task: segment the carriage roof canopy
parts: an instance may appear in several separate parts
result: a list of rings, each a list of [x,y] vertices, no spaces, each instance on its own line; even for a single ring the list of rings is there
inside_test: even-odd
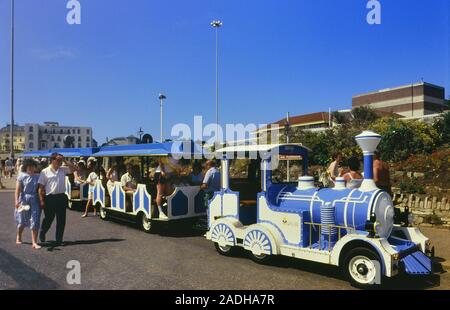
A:
[[[306,147],[301,144],[253,144],[248,145],[238,145],[225,147],[216,151],[216,155],[221,156],[226,154],[245,153],[245,154],[257,152],[261,154],[268,155],[273,155],[277,154],[282,155],[299,155],[306,156],[310,150]]]
[[[177,141],[175,142],[156,143],[146,144],[127,145],[113,146],[106,146],[99,149],[101,150],[92,156],[99,157],[111,157],[134,156],[158,156],[181,155],[203,155],[202,148],[199,144],[194,143],[191,141]]]
[[[36,151],[24,152],[23,156],[26,157],[49,157],[54,153],[58,153],[64,156],[65,157],[86,157],[93,156],[97,151],[98,153],[99,148],[57,148],[53,149]]]

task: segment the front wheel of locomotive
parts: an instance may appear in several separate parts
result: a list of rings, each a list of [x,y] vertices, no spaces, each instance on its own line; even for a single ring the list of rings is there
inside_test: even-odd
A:
[[[362,289],[371,289],[375,288],[381,284],[382,274],[380,258],[374,251],[366,248],[354,248],[347,254],[341,267],[345,276],[354,287]]]

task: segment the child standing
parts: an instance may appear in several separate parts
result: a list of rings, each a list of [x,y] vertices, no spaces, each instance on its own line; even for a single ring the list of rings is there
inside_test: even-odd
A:
[[[94,188],[96,183],[99,178],[100,170],[98,166],[92,161],[91,160],[88,164],[88,169],[92,170],[92,171],[88,176],[85,183],[89,184],[89,189],[88,200],[86,204],[85,212],[82,216],[83,218],[88,216],[89,209],[90,207],[93,203],[93,194]],[[94,206],[94,216],[96,216],[96,210]]]

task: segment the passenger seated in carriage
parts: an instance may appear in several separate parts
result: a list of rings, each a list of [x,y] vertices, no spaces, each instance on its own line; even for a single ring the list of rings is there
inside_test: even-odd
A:
[[[202,183],[203,179],[202,167],[200,163],[196,161],[193,165],[192,167],[192,171],[189,176],[189,183],[194,186],[203,184]]]
[[[116,161],[108,171],[106,175],[108,192],[110,196],[114,188],[114,184],[115,182],[119,182],[121,181],[120,176],[125,174],[126,172],[126,167],[124,167],[122,158],[116,158]]]
[[[138,167],[131,164],[129,164],[125,167],[127,167],[127,171],[121,178],[121,185],[126,195],[126,202],[127,212],[130,210],[128,210],[132,205],[133,194],[136,192],[138,184],[142,181],[140,179],[139,169]]]
[[[346,182],[346,187],[350,189],[354,189],[360,187],[363,180],[362,175],[358,172],[360,168],[360,163],[359,159],[355,157],[351,157],[348,161],[349,167],[349,172],[345,173],[343,177]]]
[[[86,166],[86,162],[84,160],[80,160],[79,162],[78,160],[77,167],[78,168],[75,172],[74,170],[74,183],[73,187],[76,188],[80,188],[80,185],[84,183],[85,183],[86,179],[88,175],[88,171]]]

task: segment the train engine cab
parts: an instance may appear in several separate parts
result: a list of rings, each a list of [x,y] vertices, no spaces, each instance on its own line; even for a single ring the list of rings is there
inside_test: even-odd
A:
[[[384,278],[391,277],[403,272],[413,275],[426,275],[432,273],[431,248],[429,239],[422,234],[418,228],[396,224],[394,206],[390,195],[378,188],[373,180],[373,154],[382,137],[373,132],[366,131],[354,138],[364,153],[364,179],[360,187],[355,189],[348,189],[343,178],[338,178],[333,188],[316,188],[313,177],[307,176],[308,159],[308,149],[298,144],[229,146],[215,152],[221,159],[222,188],[209,202],[207,239],[213,241],[218,252],[226,256],[231,255],[237,246],[249,251],[253,260],[260,263],[266,262],[275,255],[281,255],[328,264],[340,267],[347,279],[356,287],[367,288],[381,284]],[[261,164],[261,191],[257,194],[255,203],[249,205],[240,201],[240,192],[231,190],[229,178],[229,164],[236,156],[258,158]],[[301,168],[297,182],[293,182],[289,167],[296,161],[300,163],[295,166]]]

